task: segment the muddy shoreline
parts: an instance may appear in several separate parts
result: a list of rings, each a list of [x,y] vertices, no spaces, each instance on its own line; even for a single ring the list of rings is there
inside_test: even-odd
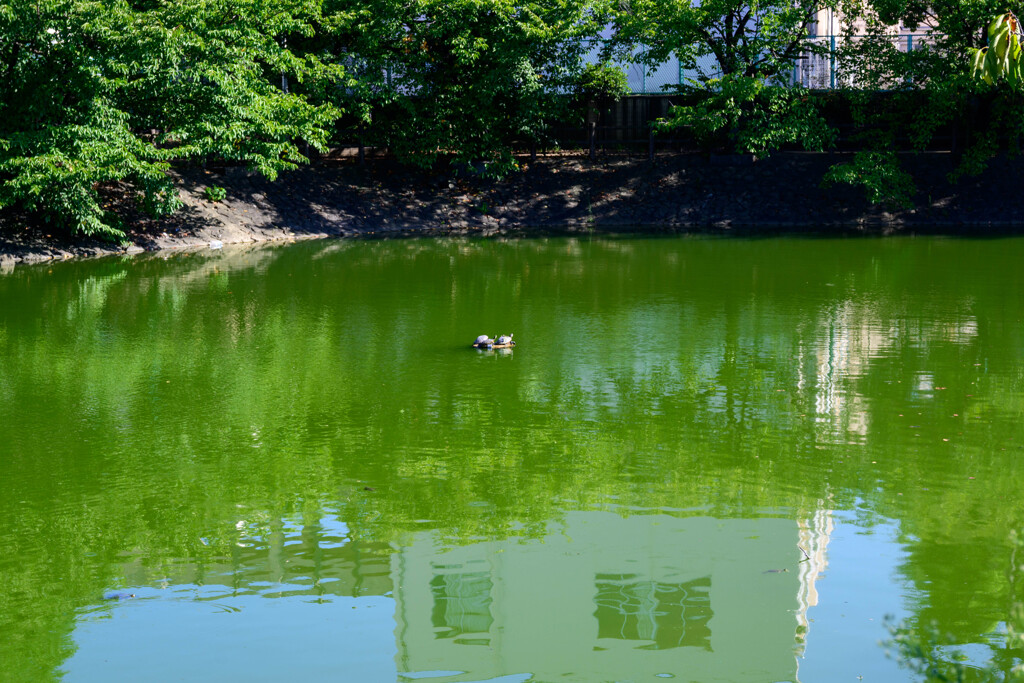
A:
[[[987,236],[1024,233],[1024,201],[1019,190],[1020,172],[1016,160],[996,159],[984,175],[951,184],[946,179],[955,162],[947,152],[907,155],[905,162],[918,186],[915,209],[892,211],[868,204],[860,189],[846,186],[821,187],[821,178],[828,167],[843,160],[843,154],[780,153],[763,160],[741,155],[671,154],[655,158],[603,157],[594,162],[578,154],[522,159],[525,170],[502,181],[491,181],[465,173],[411,169],[387,160],[373,160],[361,165],[351,158],[322,159],[271,182],[242,168],[185,169],[175,173],[185,209],[159,222],[126,212],[129,244],[120,245],[88,239],[69,238],[9,215],[0,224],[0,267],[10,269],[14,264],[170,249],[205,249],[213,245],[331,237],[370,238],[425,236],[521,236],[543,234],[692,233],[773,235],[797,233],[828,235],[941,234]],[[210,185],[226,188],[227,198],[217,203],[203,199],[203,190]]]

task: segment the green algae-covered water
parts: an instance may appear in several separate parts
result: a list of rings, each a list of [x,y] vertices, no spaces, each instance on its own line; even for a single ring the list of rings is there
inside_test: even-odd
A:
[[[650,239],[338,241],[18,268],[0,280],[0,680],[497,681],[900,681],[914,678],[886,648],[887,624],[935,625],[955,643],[938,651],[974,666],[1009,661],[1003,636],[1015,598],[1011,532],[1024,526],[1024,301],[1022,240]],[[477,334],[515,333],[515,350],[482,352],[468,348]]]

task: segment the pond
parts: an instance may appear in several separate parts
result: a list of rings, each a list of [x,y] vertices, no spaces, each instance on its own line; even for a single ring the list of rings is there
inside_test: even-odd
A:
[[[1003,638],[1016,596],[1012,534],[1024,521],[1019,495],[1024,478],[1024,239],[723,239],[674,237],[493,240],[328,241],[20,267],[0,278],[0,678],[12,680],[317,680],[458,682],[916,680],[887,642],[891,627],[936,625],[970,666],[1010,660]],[[471,350],[475,336],[514,333],[514,350]]]

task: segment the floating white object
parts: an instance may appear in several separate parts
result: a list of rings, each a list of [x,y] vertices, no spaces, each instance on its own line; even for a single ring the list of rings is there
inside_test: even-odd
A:
[[[216,240],[212,240],[209,245],[211,249],[220,249],[224,246],[222,241]]]

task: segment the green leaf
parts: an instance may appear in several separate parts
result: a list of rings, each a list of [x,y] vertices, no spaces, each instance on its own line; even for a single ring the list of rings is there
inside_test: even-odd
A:
[[[1007,14],[1001,14],[991,21],[988,27],[987,32],[989,44],[991,45],[999,32],[1009,30],[1009,20]]]
[[[984,63],[984,67],[983,78],[985,82],[991,85],[995,83],[1001,75],[1000,70],[1001,62],[998,55],[991,49],[986,52],[986,57]]]
[[[984,72],[986,55],[988,48],[983,48],[979,50],[973,50],[971,64],[971,78],[980,78]]]

